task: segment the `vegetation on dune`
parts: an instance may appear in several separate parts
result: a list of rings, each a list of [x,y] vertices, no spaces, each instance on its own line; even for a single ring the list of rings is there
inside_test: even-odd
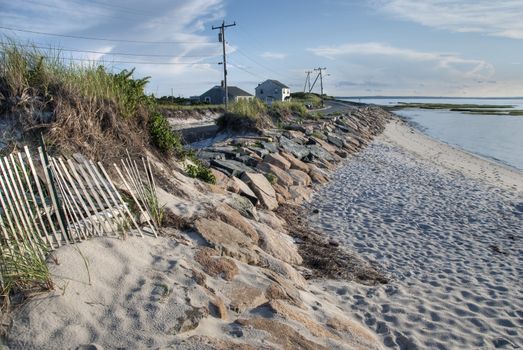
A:
[[[212,184],[216,184],[216,177],[212,172],[209,167],[205,166],[201,161],[195,159],[194,164],[187,164],[185,168],[186,172],[190,177],[197,178],[205,182]]]
[[[0,276],[1,282],[0,299],[0,306],[8,306],[12,295],[16,294],[20,297],[24,298],[27,293],[36,292],[46,290],[52,290],[54,286],[52,281],[50,272],[44,258],[48,253],[47,246],[42,242],[34,242],[30,243],[26,241],[19,241],[11,240],[9,245],[5,244],[0,245]]]
[[[292,101],[301,103],[304,105],[310,105],[314,108],[318,108],[321,107],[322,101],[321,96],[317,94],[313,93],[295,92],[296,93],[291,93],[291,95]]]
[[[230,104],[228,112],[216,120],[217,125],[223,129],[227,129],[239,131],[258,131],[264,128],[273,126],[273,122],[268,114],[268,107],[265,103],[258,99],[243,99],[231,104]]]
[[[183,147],[180,134],[172,130],[171,126],[165,117],[160,114],[156,113],[151,117],[149,124],[149,131],[151,136],[152,142],[159,150],[166,154],[169,154],[174,152],[178,155],[181,155],[183,152]]]
[[[0,43],[0,49],[5,53],[0,59],[0,117],[12,130],[13,139],[8,141],[15,144],[19,142],[30,143],[42,133],[48,146],[63,153],[79,152],[95,160],[109,161],[124,155],[126,149],[141,152],[150,143],[165,154],[183,154],[179,136],[171,132],[168,123],[159,113],[158,103],[154,97],[146,94],[144,89],[150,77],[137,78],[133,76],[134,70],[125,70],[115,73],[98,64],[76,64],[63,59],[59,50],[41,50],[18,44],[12,41]]]
[[[308,111],[304,103],[297,101],[276,101],[271,105],[270,109],[271,113],[279,117],[293,115],[304,118],[308,116]]]

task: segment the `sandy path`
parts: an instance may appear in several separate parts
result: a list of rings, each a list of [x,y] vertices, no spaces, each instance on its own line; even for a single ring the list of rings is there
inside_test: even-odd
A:
[[[384,268],[393,281],[386,286],[368,287],[352,283],[326,282],[321,287],[337,293],[339,301],[347,312],[353,312],[380,335],[385,345],[392,348],[463,349],[517,348],[523,346],[523,219],[522,174],[490,163],[432,140],[394,121],[381,137],[338,172],[329,184],[316,195],[311,206],[320,210],[311,220],[341,242]]]

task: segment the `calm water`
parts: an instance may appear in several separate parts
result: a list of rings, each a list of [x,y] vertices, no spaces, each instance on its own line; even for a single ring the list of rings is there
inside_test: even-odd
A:
[[[432,137],[476,154],[493,159],[523,171],[523,116],[503,116],[473,115],[445,110],[406,109],[395,111],[395,113],[409,119],[423,131]],[[346,98],[346,100],[388,106],[395,105],[399,102],[416,103],[442,103],[465,104],[513,105],[517,109],[523,109],[523,99],[447,99],[413,98]]]

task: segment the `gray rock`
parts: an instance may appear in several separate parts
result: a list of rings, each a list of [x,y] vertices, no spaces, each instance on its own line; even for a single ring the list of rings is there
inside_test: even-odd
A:
[[[265,149],[271,153],[276,153],[278,149],[276,144],[267,142],[261,142],[262,145],[264,149]]]
[[[244,164],[251,167],[256,167],[259,162],[258,160],[254,158],[247,155],[241,155],[243,156],[235,157],[237,158],[233,159]]]
[[[262,148],[253,146],[248,147],[248,149],[252,151],[259,156],[263,158],[264,157],[270,153],[271,152],[267,149]]]
[[[284,151],[292,154],[297,158],[301,160],[302,159],[309,155],[309,150],[306,146],[298,144],[292,140],[289,139],[283,136],[281,137],[280,138],[280,148]]]
[[[252,172],[253,169],[246,165],[240,162],[232,160],[218,160],[214,159],[209,163],[213,166],[228,174],[230,176],[234,176],[239,177],[245,172]]]
[[[308,146],[307,146],[309,150],[311,155],[316,158],[323,159],[329,161],[333,161],[335,160],[333,156],[327,151],[322,147],[318,145],[310,145]]]
[[[342,148],[344,144],[342,139],[337,136],[332,134],[333,133],[329,133],[327,136],[327,141],[332,144],[340,148]]]

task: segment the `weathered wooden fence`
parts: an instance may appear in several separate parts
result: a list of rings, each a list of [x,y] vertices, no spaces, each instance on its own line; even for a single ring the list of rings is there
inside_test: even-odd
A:
[[[45,251],[53,250],[63,245],[76,243],[91,237],[133,234],[143,236],[144,232],[157,236],[158,227],[154,219],[155,199],[157,204],[154,179],[149,159],[142,158],[140,165],[129,156],[114,167],[126,191],[120,192],[101,163],[95,163],[78,154],[69,159],[49,156],[39,147],[37,157],[35,159],[26,146],[23,152],[15,152],[0,159],[0,255],[6,250],[23,254],[28,246],[45,259]],[[138,221],[145,223],[145,227],[141,228]],[[125,192],[131,198],[123,198]]]

